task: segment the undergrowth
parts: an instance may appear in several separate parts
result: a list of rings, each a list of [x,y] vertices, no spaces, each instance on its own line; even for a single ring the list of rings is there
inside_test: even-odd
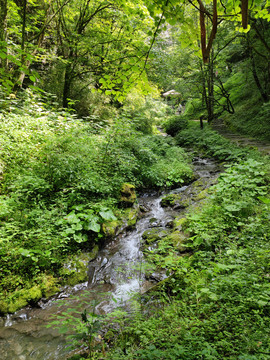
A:
[[[146,294],[135,298],[135,306],[129,311],[118,310],[106,316],[102,323],[102,337],[96,333],[97,344],[91,343],[92,356],[88,359],[133,360],[137,359],[144,360],[195,360],[199,359],[212,360],[268,360],[270,355],[270,323],[269,319],[270,303],[270,255],[269,246],[270,224],[270,184],[269,180],[270,170],[269,158],[248,150],[239,149],[231,150],[229,159],[231,164],[225,165],[226,170],[220,176],[217,183],[208,190],[208,197],[198,206],[191,206],[185,216],[180,222],[176,221],[174,231],[181,229],[181,233],[186,239],[183,245],[187,250],[180,252],[170,244],[163,243],[165,238],[148,251],[146,259],[156,269],[164,268],[167,272],[168,278],[161,282]],[[202,134],[210,134],[202,140],[199,136],[196,140],[208,154],[214,154],[216,150],[214,139],[220,139],[219,150],[216,156],[224,160],[229,158],[226,144],[223,153],[221,144],[222,140],[215,132],[197,130]],[[77,327],[77,336],[81,331]],[[193,140],[196,132],[192,131]]]
[[[139,189],[152,188],[169,188],[192,180],[193,175],[189,158],[182,149],[173,145],[170,139],[165,139],[160,136],[139,132],[137,124],[124,114],[104,122],[80,120],[67,112],[56,110],[52,105],[37,98],[31,93],[25,93],[22,103],[19,99],[13,99],[8,102],[6,111],[0,114],[0,178],[1,182],[0,211],[1,272],[0,277],[0,312],[12,312],[25,305],[30,301],[35,302],[40,297],[46,295],[45,285],[49,282],[55,290],[54,282],[50,280],[52,276],[57,279],[61,278],[61,268],[68,255],[83,251],[90,251],[97,244],[101,246],[105,236],[102,225],[105,222],[116,221],[121,213],[120,190],[123,183],[131,183]],[[23,301],[19,302],[20,292],[23,292]],[[28,295],[32,290],[36,293],[32,296]]]
[[[203,206],[188,213],[183,227],[189,238],[185,245],[190,253],[179,257],[174,253],[161,255],[160,266],[165,266],[168,272],[173,274],[146,297],[143,311],[129,319],[124,331],[127,341],[116,340],[113,349],[108,352],[106,359],[140,359],[145,360],[154,359],[189,360],[202,359],[221,360],[225,359],[236,360],[265,360],[269,358],[270,352],[269,340],[270,329],[269,313],[270,309],[269,258],[270,260],[269,243],[270,225],[269,218],[269,163],[265,157],[260,161],[250,158],[229,167],[219,179],[218,183],[211,188],[208,200]],[[174,263],[165,260],[174,257]]]
[[[176,143],[180,146],[192,147],[194,151],[202,152],[205,156],[213,157],[221,161],[231,162],[238,161],[247,157],[251,155],[252,150],[245,147],[240,147],[230,141],[231,140],[226,139],[213,130],[208,126],[204,126],[204,129],[200,129],[199,124],[190,122],[188,128],[178,132],[175,137]],[[256,156],[256,152],[255,150],[252,156]]]

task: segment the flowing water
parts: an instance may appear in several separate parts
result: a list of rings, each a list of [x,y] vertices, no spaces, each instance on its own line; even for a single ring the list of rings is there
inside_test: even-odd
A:
[[[179,214],[179,210],[165,209],[160,206],[161,196],[154,194],[144,194],[139,200],[140,207],[144,210],[144,214],[137,223],[135,229],[120,235],[105,246],[99,253],[97,258],[89,263],[89,281],[71,288],[66,288],[57,295],[49,300],[40,300],[38,308],[25,308],[12,315],[0,319],[0,360],[65,360],[69,351],[65,339],[58,333],[57,329],[46,327],[52,314],[60,313],[69,308],[81,311],[85,309],[92,311],[92,299],[99,299],[99,304],[96,309],[100,313],[109,313],[114,307],[123,305],[136,292],[144,292],[154,284],[144,278],[143,269],[143,256],[140,250],[143,232],[152,227],[165,228],[175,216]],[[213,160],[196,158],[193,162],[194,168],[200,178],[206,179],[205,186],[210,186],[216,178],[219,170],[217,165]],[[192,185],[173,190],[173,192],[182,192],[192,197]],[[159,281],[164,278],[165,274],[158,274],[152,277]]]

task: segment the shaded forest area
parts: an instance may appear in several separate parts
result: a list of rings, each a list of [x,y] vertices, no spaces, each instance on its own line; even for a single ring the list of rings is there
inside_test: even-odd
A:
[[[87,261],[95,258],[105,242],[112,238],[123,225],[132,229],[140,215],[135,197],[128,200],[123,197],[124,189],[135,189],[139,193],[150,190],[160,192],[192,183],[196,178],[191,160],[197,155],[217,159],[224,170],[216,184],[198,195],[199,204],[171,224],[174,233],[180,233],[182,250],[168,237],[157,243],[154,252],[144,252],[145,259],[155,269],[165,269],[169,277],[150,293],[150,299],[138,297],[136,310],[131,313],[120,310],[106,319],[84,314],[80,323],[67,316],[66,328],[75,327],[80,340],[73,338],[73,345],[85,349],[76,359],[201,359],[264,360],[270,357],[269,336],[270,277],[269,258],[269,156],[260,154],[255,148],[244,148],[234,145],[213,130],[212,125],[222,121],[232,131],[266,141],[270,141],[270,17],[268,1],[191,1],[55,0],[0,0],[0,305],[0,313],[4,316],[28,305],[35,306],[42,297],[48,298],[66,285],[72,286],[87,280]],[[166,97],[161,95],[173,89],[173,95]]]

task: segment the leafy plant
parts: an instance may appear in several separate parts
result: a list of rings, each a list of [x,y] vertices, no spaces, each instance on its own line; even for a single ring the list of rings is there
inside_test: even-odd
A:
[[[88,241],[88,234],[95,233],[100,235],[102,222],[107,221],[112,221],[117,219],[114,215],[112,210],[105,207],[101,207],[97,213],[86,205],[76,205],[72,207],[72,211],[65,216],[65,217],[57,222],[57,225],[59,225],[63,228],[61,233],[63,237],[71,237],[76,243],[80,243]]]
[[[60,334],[67,334],[67,338],[71,348],[76,349],[82,346],[84,347],[84,354],[83,358],[85,358],[85,354],[90,360],[101,358],[99,356],[97,357],[98,350],[102,350],[103,346],[99,332],[102,327],[104,323],[104,316],[96,314],[96,310],[97,302],[93,300],[91,305],[93,310],[88,313],[86,309],[82,312],[70,308],[63,312],[59,314],[54,315],[51,322],[46,326],[50,328],[52,327],[58,330]]]
[[[178,115],[173,115],[175,116],[170,116],[167,120],[164,127],[167,134],[171,135],[172,136],[176,136],[179,131],[183,130],[188,126],[188,122],[186,118],[184,116]]]

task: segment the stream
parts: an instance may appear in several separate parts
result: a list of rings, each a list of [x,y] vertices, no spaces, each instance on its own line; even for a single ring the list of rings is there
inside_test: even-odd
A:
[[[99,303],[95,310],[102,314],[110,312],[116,307],[123,306],[133,293],[146,291],[159,281],[165,278],[165,274],[154,274],[148,281],[142,272],[143,255],[141,251],[142,235],[149,228],[155,227],[165,228],[183,209],[162,208],[160,202],[163,194],[151,193],[144,194],[138,199],[140,207],[144,210],[141,217],[138,221],[135,229],[119,235],[107,244],[99,253],[97,258],[89,263],[89,281],[71,288],[66,286],[60,293],[48,300],[41,300],[36,308],[28,307],[0,319],[0,360],[62,360],[66,359],[70,351],[63,336],[58,333],[57,329],[51,328],[46,328],[52,314],[60,313],[70,308],[83,312],[84,308],[92,312],[92,300],[97,299]],[[193,163],[195,172],[200,179],[204,179],[204,189],[214,183],[220,170],[217,161],[195,157]],[[174,193],[183,193],[187,196],[192,197],[192,184],[170,191]]]

